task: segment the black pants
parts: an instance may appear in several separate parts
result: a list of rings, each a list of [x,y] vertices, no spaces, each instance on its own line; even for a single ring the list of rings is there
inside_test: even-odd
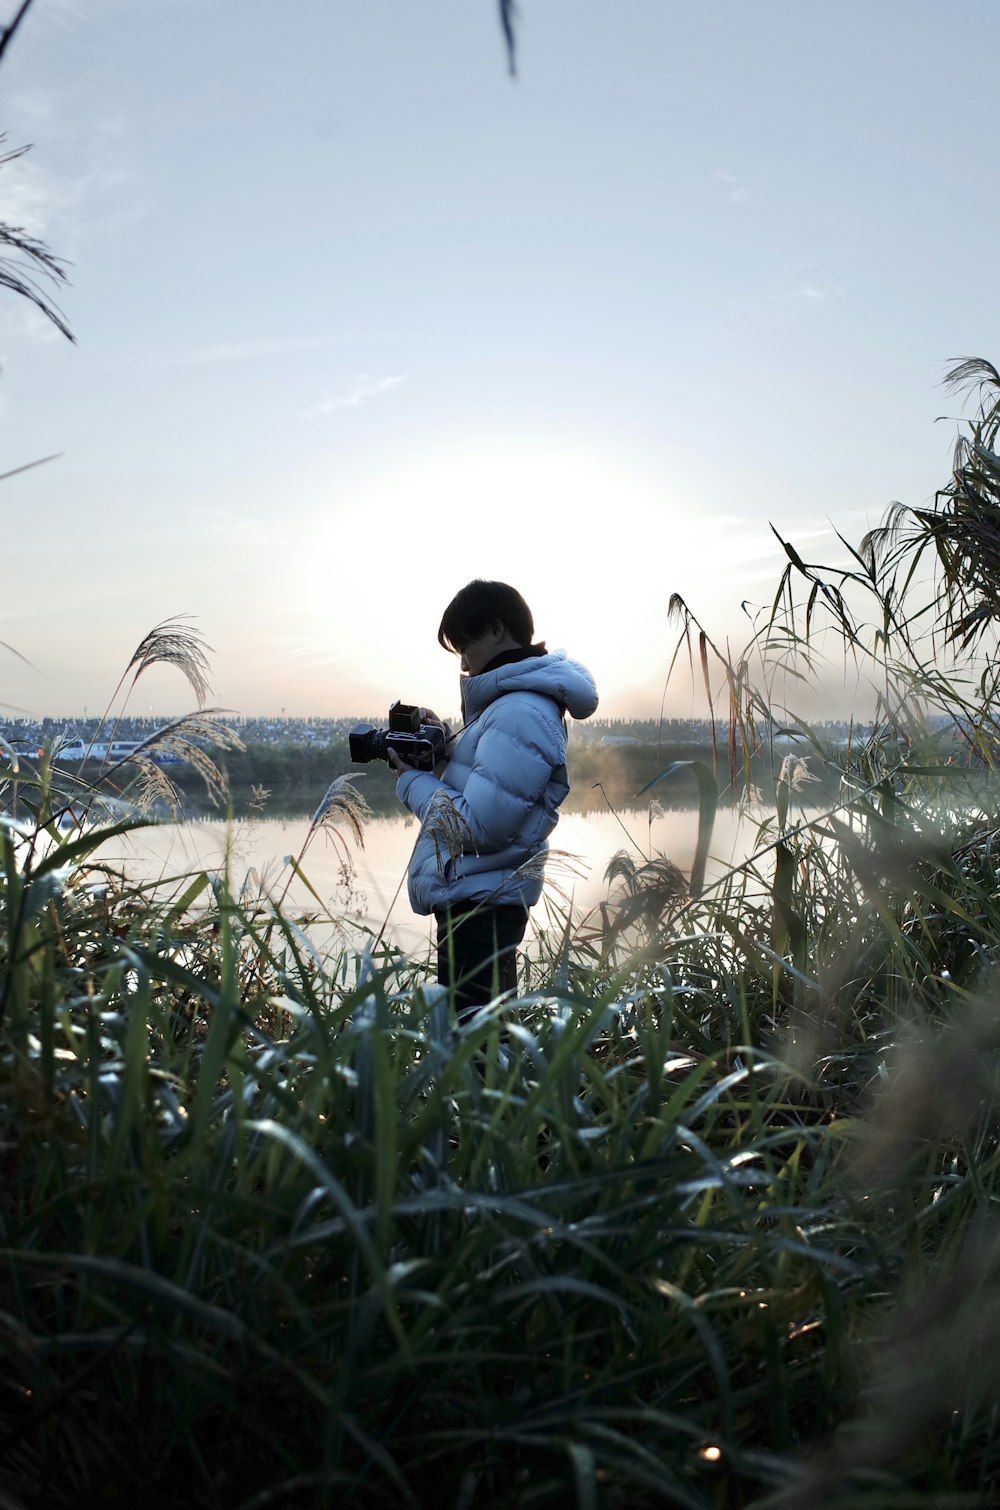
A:
[[[454,989],[457,1016],[460,1023],[500,993],[517,987],[516,948],[523,938],[528,923],[528,909],[517,906],[492,906],[484,904],[460,903],[447,910],[436,911],[437,937],[438,983]]]

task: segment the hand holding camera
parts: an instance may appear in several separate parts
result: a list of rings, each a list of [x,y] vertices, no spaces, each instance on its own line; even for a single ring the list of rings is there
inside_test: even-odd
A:
[[[375,759],[384,759],[397,775],[408,769],[432,772],[444,756],[446,735],[445,726],[435,715],[424,709],[396,701],[389,710],[389,729],[375,729],[372,725],[358,724],[349,732],[350,757],[354,763],[365,763]]]

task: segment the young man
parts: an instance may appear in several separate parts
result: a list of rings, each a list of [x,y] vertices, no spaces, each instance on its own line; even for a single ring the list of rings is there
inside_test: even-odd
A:
[[[584,667],[532,640],[534,626],[529,606],[514,588],[502,582],[473,580],[447,606],[438,633],[439,644],[461,656],[463,728],[453,737],[447,730],[446,757],[434,773],[413,771],[392,751],[388,761],[398,775],[397,796],[422,823],[409,868],[409,897],[415,912],[436,916],[439,982],[453,988],[460,1021],[501,992],[516,989],[516,949],[525,934],[530,907],[541,897],[547,843],[567,791],[565,714],[584,719],[596,710],[598,699],[592,676]],[[441,722],[428,712],[425,721]]]

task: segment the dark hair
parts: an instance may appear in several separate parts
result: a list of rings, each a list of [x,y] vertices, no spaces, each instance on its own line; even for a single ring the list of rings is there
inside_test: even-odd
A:
[[[514,588],[503,582],[476,579],[460,590],[445,609],[438,632],[438,639],[443,648],[461,653],[469,642],[485,633],[499,621],[520,645],[530,645],[534,630],[532,614],[525,600]]]

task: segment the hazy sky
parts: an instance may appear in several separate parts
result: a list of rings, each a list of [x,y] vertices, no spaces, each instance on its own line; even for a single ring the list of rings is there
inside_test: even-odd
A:
[[[442,607],[474,575],[512,579],[534,607],[537,633],[593,667],[607,714],[656,711],[675,634],[665,620],[670,593],[680,592],[716,636],[745,637],[739,603],[769,601],[782,564],[768,519],[818,561],[837,555],[830,521],[854,538],[895,498],[923,503],[947,474],[955,429],[940,381],[951,357],[1000,354],[993,258],[999,212],[990,173],[1000,8],[987,0],[520,0],[519,78],[509,79],[493,0],[37,0],[0,68],[0,127],[32,153],[0,169],[0,217],[44,236],[73,266],[60,302],[80,342],[74,349],[13,295],[0,298],[0,471],[57,451],[62,458],[2,483],[4,575],[0,632],[37,670],[0,651],[0,701],[36,713],[98,712],[141,636],[160,619],[188,613],[213,647],[214,702],[244,713],[379,713],[394,696],[455,710],[457,664],[435,644]],[[178,676],[162,672],[139,684],[134,711],[183,712],[192,700]],[[702,707],[680,684],[673,712]]]

